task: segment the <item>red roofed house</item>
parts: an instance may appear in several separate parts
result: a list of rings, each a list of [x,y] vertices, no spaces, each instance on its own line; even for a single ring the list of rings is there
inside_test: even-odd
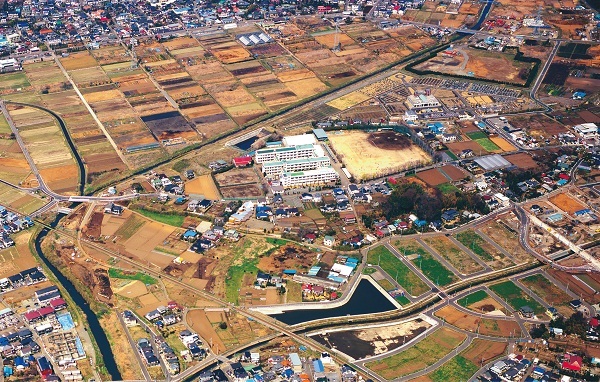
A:
[[[598,318],[592,318],[589,323],[590,326],[594,328],[598,327],[600,323],[600,320],[599,322]]]
[[[24,314],[25,319],[30,323],[38,320],[42,317],[41,316],[37,311],[29,311]]]
[[[50,303],[49,303],[51,307],[58,311],[59,310],[61,310],[67,307],[67,304],[64,299],[60,298],[58,298],[51,300]]]
[[[55,309],[52,307],[48,306],[46,307],[45,307],[38,309],[39,314],[43,317],[45,317],[55,312]]]
[[[562,173],[560,175],[559,173],[559,178],[564,180],[568,180],[566,181],[570,180],[570,176],[568,174]]]
[[[245,156],[241,157],[237,157],[233,159],[233,163],[235,166],[236,167],[245,167],[251,165],[253,160],[251,156]]]
[[[581,356],[579,356],[567,353],[564,357],[562,364],[561,363],[562,368],[567,370],[576,371],[576,372],[580,371],[583,363],[583,360]]]

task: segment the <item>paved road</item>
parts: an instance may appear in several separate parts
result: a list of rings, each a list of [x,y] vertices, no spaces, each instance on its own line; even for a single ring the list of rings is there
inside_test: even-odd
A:
[[[133,339],[124,321],[122,316],[122,312],[117,312],[117,315],[122,328],[126,335],[129,343],[132,349],[136,359],[139,365],[145,380],[150,382],[152,379],[147,369],[146,364],[142,359],[140,354],[137,350],[137,345]]]

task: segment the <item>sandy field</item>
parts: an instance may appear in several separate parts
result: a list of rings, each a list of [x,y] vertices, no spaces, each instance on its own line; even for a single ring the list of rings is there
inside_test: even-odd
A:
[[[489,139],[504,151],[507,152],[516,151],[516,147],[515,147],[506,140],[504,138],[498,137],[490,137]]]
[[[79,69],[86,68],[98,65],[96,61],[93,56],[92,56],[87,52],[70,53],[68,57],[59,58],[62,64],[66,70],[74,70]]]
[[[213,344],[212,350],[215,351],[217,350],[221,352],[225,349],[225,346],[215,331],[210,322],[204,310],[190,310],[187,315],[187,322],[193,330],[199,334],[199,336],[210,344],[211,340]]]
[[[576,200],[572,197],[564,193],[562,193],[554,196],[549,199],[550,202],[555,205],[560,209],[572,215],[575,212],[586,208],[585,206]]]
[[[378,137],[383,133],[375,133],[371,134],[360,131],[343,131],[329,133],[328,136],[333,148],[340,159],[357,180],[362,180],[382,176],[403,170],[418,165],[429,163],[431,160],[427,153],[411,143],[406,147],[396,148],[393,146],[401,141],[394,141],[394,137],[387,141],[390,145],[384,145],[372,139]]]
[[[152,252],[154,248],[164,242],[174,230],[175,228],[171,226],[153,221],[149,221],[130,238],[124,243],[127,251],[143,259],[162,267],[166,266],[171,262],[172,258],[171,256],[165,256]],[[158,256],[163,257],[167,257],[167,259],[159,259]]]
[[[134,298],[139,297],[149,292],[148,291],[145,285],[141,281],[137,280],[133,280],[122,287],[114,290],[114,294],[115,293],[127,298]]]
[[[451,306],[446,306],[435,312],[435,315],[444,319],[448,323],[462,329],[474,332],[479,328],[479,333],[486,335],[504,337],[508,337],[516,332],[518,337],[520,334],[520,329],[518,324],[516,321],[503,319],[481,319],[473,315],[464,313]]]
[[[117,231],[127,220],[131,216],[132,212],[129,210],[125,210],[121,216],[111,215],[110,214],[104,215],[102,222],[101,234],[103,235],[110,236],[114,235]]]
[[[213,200],[217,200],[222,199],[211,175],[207,174],[198,177],[186,183],[185,184],[185,193],[190,194],[204,195],[205,198]]]

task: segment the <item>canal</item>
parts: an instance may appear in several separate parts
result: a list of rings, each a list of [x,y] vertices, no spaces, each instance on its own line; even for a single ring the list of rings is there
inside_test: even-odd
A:
[[[347,303],[336,308],[326,309],[307,309],[290,311],[270,316],[289,325],[293,325],[309,321],[320,319],[348,316],[383,312],[392,310],[396,308],[393,303],[376,288],[372,283],[364,279],[359,282],[359,284]]]
[[[87,320],[91,333],[95,339],[102,359],[107,371],[111,376],[113,380],[122,380],[121,375],[117,367],[115,359],[106,334],[102,328],[96,315],[92,310],[84,298],[75,287],[71,281],[56,267],[49,261],[43,252],[41,244],[43,240],[51,230],[48,228],[43,228],[35,238],[34,243],[36,251],[42,261],[56,277],[58,281],[67,291],[71,298],[77,306],[84,314]],[[58,222],[66,215],[58,214],[54,221],[50,225],[52,228],[57,227]]]

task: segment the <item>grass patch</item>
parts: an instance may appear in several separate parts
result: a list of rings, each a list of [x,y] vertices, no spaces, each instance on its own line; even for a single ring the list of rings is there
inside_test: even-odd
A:
[[[253,259],[246,259],[239,265],[235,265],[230,267],[227,273],[225,285],[226,287],[226,300],[238,304],[239,290],[242,284],[243,279],[246,274],[250,274],[255,277],[258,271],[257,265],[259,261],[258,257]]]
[[[437,188],[442,194],[455,194],[456,192],[460,192],[460,191],[457,187],[450,183],[445,183],[438,185]]]
[[[265,239],[267,243],[277,246],[282,246],[288,244],[289,242],[288,240],[268,237]]]
[[[0,89],[4,90],[5,89],[16,89],[20,88],[29,87],[30,84],[25,73],[23,72],[18,72],[14,73],[4,74],[0,75]]]
[[[369,251],[367,258],[367,262],[373,264],[377,264],[396,281],[400,285],[412,295],[419,295],[428,291],[429,290],[428,286],[399,259],[384,246],[378,246]]]
[[[434,382],[444,382],[448,381],[459,382],[467,382],[475,373],[479,369],[477,365],[460,355],[458,355],[444,364],[431,374],[430,377]]]
[[[413,241],[406,242],[396,241],[394,245],[398,248],[399,251],[408,255],[417,253],[420,257],[412,260],[412,262],[420,268],[421,272],[437,285],[440,286],[445,286],[457,280],[457,276],[445,267],[420,245]]]
[[[456,235],[456,239],[485,261],[493,261],[494,257],[483,248],[485,241],[483,238],[471,230],[467,230],[459,233]]]
[[[182,160],[175,162],[172,167],[173,170],[180,173],[182,172],[190,166],[190,161],[187,159],[182,159]]]
[[[363,271],[362,273],[366,275],[370,275],[378,271],[376,270],[378,269],[371,267],[366,267]]]
[[[0,114],[0,134],[11,134],[12,132],[8,123],[4,115],[2,114]]]
[[[165,213],[157,212],[149,210],[143,209],[136,209],[135,211],[144,216],[155,221],[166,224],[176,227],[181,227],[184,221],[184,216],[180,215]]]
[[[378,361],[367,363],[365,366],[378,374],[385,379],[389,380],[414,373],[427,367],[433,364],[451,352],[451,350],[460,345],[466,339],[465,335],[444,327],[436,331],[406,350]]]
[[[396,288],[390,281],[386,279],[381,279],[383,280],[378,280],[377,282],[384,290],[389,291],[396,289]]]
[[[513,282],[511,281],[506,281],[501,283],[490,286],[491,290],[503,299],[516,311],[524,306],[528,306],[532,308],[536,315],[542,314],[545,312],[545,308],[528,295]]]
[[[115,232],[115,236],[120,236],[124,241],[130,238],[147,222],[143,218],[134,214]]]
[[[462,298],[457,301],[458,304],[464,307],[468,307],[467,306],[481,301],[489,297],[488,293],[483,290],[479,290]]]
[[[569,307],[568,302],[572,300],[569,295],[559,288],[548,279],[541,274],[535,274],[519,280],[534,293],[540,297],[550,305],[556,307]]]
[[[302,285],[299,283],[291,281],[286,282],[286,300],[288,303],[295,302],[302,302]]]
[[[480,139],[476,139],[474,140],[488,152],[501,151],[500,147],[498,146],[489,139],[487,138],[482,138]]]
[[[404,306],[407,305],[408,305],[412,302],[405,296],[401,295],[397,295],[395,298],[396,301],[402,305]]]
[[[118,269],[114,268],[109,268],[108,273],[109,277],[118,279],[137,280],[142,282],[147,285],[152,285],[157,283],[156,279],[148,275],[144,274],[140,272],[132,273],[126,273]]]
[[[489,136],[484,132],[482,131],[472,131],[474,132],[469,132],[465,134],[470,138],[470,139],[475,140],[486,138]]]
[[[445,153],[453,160],[458,160],[458,158],[452,151],[448,150],[446,150]]]

